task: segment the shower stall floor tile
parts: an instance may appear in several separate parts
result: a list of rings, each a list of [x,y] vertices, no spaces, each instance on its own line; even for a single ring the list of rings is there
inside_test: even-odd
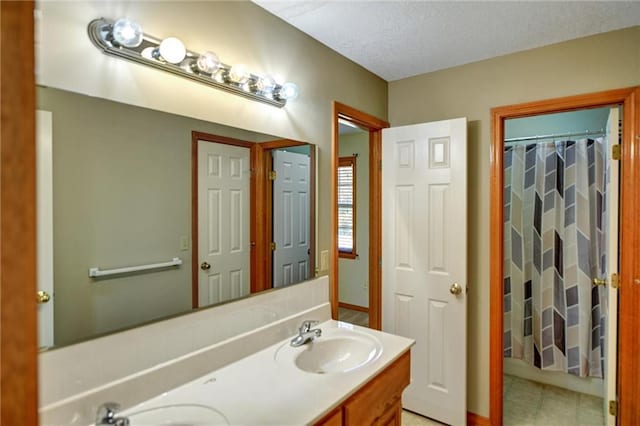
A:
[[[604,402],[602,398],[575,392],[554,386],[543,384],[513,376],[505,375],[503,382],[504,389],[503,410],[503,425],[508,426],[542,425],[547,426],[604,426]]]

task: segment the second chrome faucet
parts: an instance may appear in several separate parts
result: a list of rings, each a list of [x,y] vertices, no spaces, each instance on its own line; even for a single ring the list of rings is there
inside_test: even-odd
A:
[[[312,326],[317,325],[320,321],[310,320],[305,320],[302,324],[299,329],[299,334],[291,340],[290,345],[294,347],[298,347],[303,345],[317,337],[320,337],[322,333],[322,330],[318,328],[312,329]]]

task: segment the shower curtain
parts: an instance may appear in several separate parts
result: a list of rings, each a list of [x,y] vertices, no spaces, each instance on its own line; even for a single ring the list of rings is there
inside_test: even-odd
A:
[[[604,138],[571,141],[551,141],[505,147],[504,158],[505,165],[504,260],[504,356],[521,359],[540,369],[566,372],[578,376],[603,377],[606,294],[604,287],[593,286],[592,279],[605,277],[605,186],[606,182]]]

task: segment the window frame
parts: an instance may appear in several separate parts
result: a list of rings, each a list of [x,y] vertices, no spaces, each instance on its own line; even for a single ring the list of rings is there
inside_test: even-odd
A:
[[[352,167],[352,242],[352,246],[350,250],[338,247],[337,246],[339,258],[351,259],[355,259],[358,257],[356,249],[356,228],[357,230],[356,216],[357,208],[356,210],[357,198],[356,194],[357,186],[357,170],[356,163],[357,155],[350,156],[338,157],[338,167],[336,171],[337,175],[337,186],[339,192],[339,171],[341,167]],[[340,221],[338,215],[338,230],[340,227]],[[339,202],[337,208],[339,209]]]

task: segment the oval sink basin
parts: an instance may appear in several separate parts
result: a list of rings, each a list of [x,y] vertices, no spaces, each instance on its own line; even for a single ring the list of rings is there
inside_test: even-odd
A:
[[[295,364],[300,370],[318,374],[345,373],[362,367],[376,360],[382,352],[382,347],[379,341],[372,336],[362,333],[344,330],[331,335],[319,337],[303,346],[304,350],[295,357]]]
[[[154,407],[137,411],[130,414],[122,414],[130,419],[130,426],[149,426],[153,425],[174,426],[190,426],[229,425],[228,421],[224,415],[218,411],[205,405],[191,404],[176,404],[172,405]]]

